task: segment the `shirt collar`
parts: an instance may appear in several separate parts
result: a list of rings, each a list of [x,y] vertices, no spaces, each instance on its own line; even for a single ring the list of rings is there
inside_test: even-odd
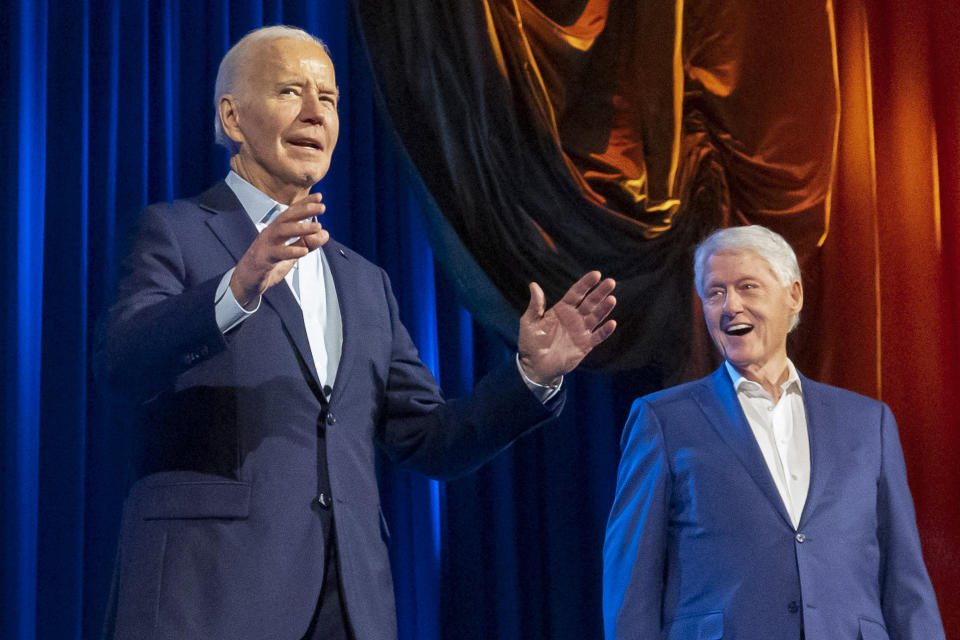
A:
[[[237,197],[245,211],[255,225],[259,228],[268,224],[274,216],[286,210],[287,206],[277,202],[255,187],[232,170],[224,180]]]
[[[738,393],[745,392],[754,392],[758,390],[763,390],[761,385],[742,376],[728,361],[724,361],[724,365],[728,374],[730,377],[735,389]],[[782,383],[781,388],[784,392],[789,392],[793,390],[802,395],[802,387],[799,375],[792,361],[788,357],[787,362],[788,372],[788,378]]]

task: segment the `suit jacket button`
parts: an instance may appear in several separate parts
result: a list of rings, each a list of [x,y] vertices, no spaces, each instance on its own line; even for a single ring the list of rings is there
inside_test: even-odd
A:
[[[331,500],[329,496],[325,493],[321,492],[316,499],[317,504],[324,509],[329,509],[331,505]]]
[[[795,538],[798,543],[802,543],[805,542],[806,538],[804,534],[802,533],[797,533],[795,537]]]
[[[791,601],[787,607],[789,612],[792,613],[796,613],[799,611],[800,607],[798,602],[796,601]]]
[[[328,412],[326,417],[326,421],[327,425],[331,426],[335,424],[336,423],[336,419],[334,415],[333,414]]]

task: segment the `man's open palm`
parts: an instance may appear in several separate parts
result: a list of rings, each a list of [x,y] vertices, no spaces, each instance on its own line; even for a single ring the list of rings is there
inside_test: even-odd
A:
[[[529,377],[540,384],[553,384],[563,375],[573,370],[593,348],[610,336],[616,328],[616,321],[607,318],[616,304],[616,299],[611,294],[616,284],[611,278],[603,279],[598,271],[590,271],[571,287],[557,304],[545,311],[545,295],[537,283],[530,283],[530,303],[520,319],[518,343],[521,364]]]

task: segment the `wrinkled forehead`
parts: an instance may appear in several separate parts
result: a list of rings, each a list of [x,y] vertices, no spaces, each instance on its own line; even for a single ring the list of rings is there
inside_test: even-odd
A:
[[[289,38],[277,38],[256,42],[250,47],[243,65],[243,76],[254,82],[275,82],[285,79],[308,78],[335,89],[335,72],[333,62],[322,46],[312,41]]]
[[[750,248],[737,248],[733,249],[722,249],[710,254],[705,263],[704,276],[705,285],[716,279],[752,277],[757,278],[770,278],[782,284],[773,266],[769,260],[756,251]]]

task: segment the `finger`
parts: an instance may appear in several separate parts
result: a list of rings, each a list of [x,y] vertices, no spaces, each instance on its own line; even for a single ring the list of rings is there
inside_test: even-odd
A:
[[[545,307],[545,296],[540,286],[535,282],[529,283],[530,298],[528,306],[523,315],[527,320],[537,319],[543,316]]]
[[[597,284],[582,301],[580,305],[581,312],[591,312],[592,308],[603,303],[614,290],[616,286],[615,281],[611,278],[606,278]]]
[[[274,222],[285,222],[305,220],[316,216],[321,215],[325,212],[325,204],[321,202],[321,198],[320,194],[311,194],[305,198],[292,205],[277,217]]]
[[[321,223],[312,221],[296,222],[287,221],[271,225],[269,237],[276,241],[282,241],[292,245],[291,238],[297,238],[321,231],[323,228]]]
[[[591,307],[590,312],[584,315],[584,323],[591,331],[595,331],[598,326],[605,321],[615,307],[617,302],[616,298],[612,294],[595,306]]]
[[[579,313],[585,317],[585,321],[592,326],[598,325],[612,310],[615,306],[617,301],[615,296],[609,294],[599,301],[592,301],[592,293],[589,298],[582,303],[578,309]]]
[[[277,233],[271,236],[274,240],[281,241],[286,245],[290,245],[301,242],[301,237],[322,231],[322,227],[318,230],[319,223],[305,222],[299,223],[290,223],[292,227],[278,229]],[[281,235],[281,229],[283,233],[295,233],[292,237],[284,239],[284,235]],[[308,224],[312,226],[307,227]]]
[[[330,238],[329,232],[322,228],[320,231],[302,236],[301,240],[310,251],[321,248]]]
[[[265,257],[269,262],[274,264],[290,260],[298,260],[311,251],[301,242],[288,245],[281,245],[276,247]]]
[[[616,320],[610,319],[596,329],[591,335],[591,349],[604,341],[612,335],[615,330],[617,325]]]
[[[290,205],[292,208],[301,206],[305,204],[312,203],[318,203],[322,201],[323,197],[320,192],[313,192],[304,197]]]
[[[326,206],[322,203],[312,203],[307,206],[295,208],[291,207],[275,218],[271,224],[277,224],[303,222],[309,221],[325,213]]]
[[[561,302],[574,306],[579,305],[590,291],[600,282],[602,277],[599,271],[590,271],[583,276],[569,288],[561,300]]]

